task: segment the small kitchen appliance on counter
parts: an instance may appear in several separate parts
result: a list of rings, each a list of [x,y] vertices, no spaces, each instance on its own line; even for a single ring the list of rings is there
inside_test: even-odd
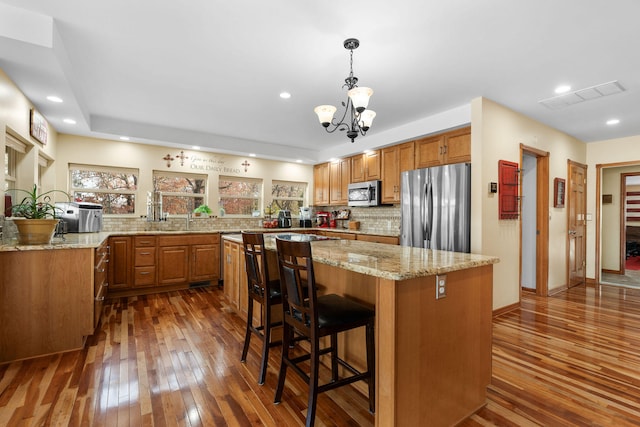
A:
[[[55,206],[62,210],[61,218],[67,225],[67,232],[72,233],[99,232],[102,230],[103,217],[102,219],[103,208],[100,204],[85,202],[59,202]]]
[[[279,214],[278,215],[278,227],[281,228],[290,228],[292,227],[292,223],[291,212],[288,210],[280,210]]]
[[[325,228],[329,228],[330,224],[331,217],[331,213],[330,212],[320,211],[321,212],[317,212],[316,216],[317,222],[317,227]]]
[[[309,207],[301,207],[300,210],[300,217],[299,226],[302,228],[309,228],[313,227],[311,217],[311,208]]]

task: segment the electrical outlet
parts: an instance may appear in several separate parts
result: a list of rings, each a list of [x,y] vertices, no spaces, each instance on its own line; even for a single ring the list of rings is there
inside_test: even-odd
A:
[[[446,275],[436,275],[436,299],[440,299],[446,297]]]

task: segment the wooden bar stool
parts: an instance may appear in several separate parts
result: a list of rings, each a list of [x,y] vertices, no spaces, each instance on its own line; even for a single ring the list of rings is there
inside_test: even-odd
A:
[[[248,290],[248,308],[245,340],[240,361],[245,362],[249,347],[252,333],[257,335],[263,341],[261,356],[261,365],[258,382],[261,386],[265,381],[270,347],[279,345],[282,341],[271,342],[271,332],[273,327],[282,325],[283,321],[272,321],[272,306],[282,303],[279,280],[269,280],[269,273],[266,252],[264,245],[264,238],[262,233],[252,233],[242,232],[246,266]],[[261,304],[263,313],[261,325],[253,326],[253,311],[254,301]]]
[[[375,412],[375,362],[374,329],[375,311],[363,305],[336,294],[317,296],[310,242],[294,242],[276,237],[283,309],[283,334],[282,357],[274,403],[280,403],[282,395],[287,368],[290,367],[309,383],[308,409],[306,420],[306,427],[314,426],[317,397],[319,393],[361,380],[368,382],[369,402],[369,410]],[[338,357],[337,334],[349,330],[363,326],[366,327],[367,372],[360,372],[343,360]],[[310,340],[310,353],[295,357],[290,356],[290,338],[294,331]],[[331,381],[320,386],[318,375],[319,371],[320,355],[329,353],[331,357]],[[345,367],[352,375],[345,378],[338,378],[338,365]],[[320,338],[330,335],[330,346],[320,349]],[[298,365],[308,360],[311,362],[309,375]]]

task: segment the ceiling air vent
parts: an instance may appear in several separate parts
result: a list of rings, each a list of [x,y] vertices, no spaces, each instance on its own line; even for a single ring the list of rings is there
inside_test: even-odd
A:
[[[609,82],[586,88],[570,92],[557,96],[539,101],[539,103],[550,109],[555,110],[579,103],[619,93],[626,91],[618,81]]]

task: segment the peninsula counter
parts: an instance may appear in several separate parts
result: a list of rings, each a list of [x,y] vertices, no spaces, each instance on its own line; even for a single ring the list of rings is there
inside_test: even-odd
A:
[[[449,252],[349,240],[320,240],[311,242],[319,293],[338,293],[375,306],[376,314],[376,426],[448,426],[457,424],[485,405],[487,388],[491,378],[492,275],[496,257]],[[346,358],[357,367],[364,367],[364,332],[354,331],[341,338],[340,346]],[[275,234],[265,234],[265,247],[275,252]],[[222,236],[227,243],[241,245],[241,234]],[[445,280],[445,296],[436,297],[436,283]]]

